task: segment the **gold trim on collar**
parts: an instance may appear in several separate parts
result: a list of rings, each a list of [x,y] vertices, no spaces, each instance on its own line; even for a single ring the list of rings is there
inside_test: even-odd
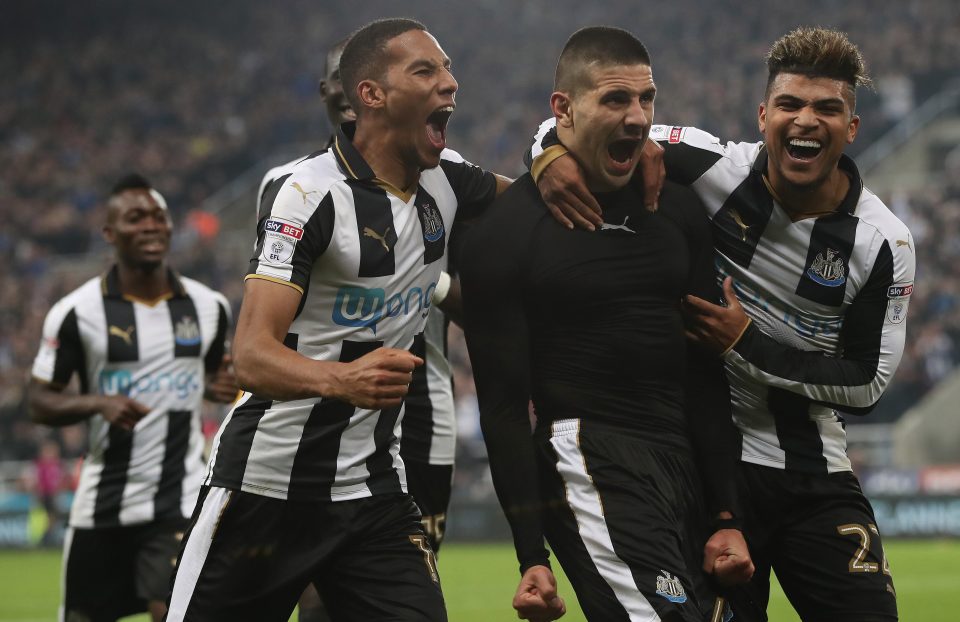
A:
[[[354,172],[347,159],[344,155],[340,147],[339,142],[339,137],[335,137],[334,146],[341,161],[347,169],[348,173],[355,179],[359,179],[358,175]]]
[[[409,202],[414,195],[414,191],[405,191],[398,188],[394,185],[386,181],[379,178],[374,178],[374,182],[381,188],[387,192],[396,196],[402,200],[405,203]]]
[[[142,304],[149,307],[153,307],[162,302],[172,299],[174,295],[172,291],[153,299],[145,299],[129,294],[122,294],[122,298],[130,302]]]

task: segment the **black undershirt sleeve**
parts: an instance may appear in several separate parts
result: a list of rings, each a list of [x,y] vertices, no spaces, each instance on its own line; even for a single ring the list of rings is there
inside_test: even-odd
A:
[[[464,302],[465,335],[472,363],[480,410],[480,422],[487,448],[491,472],[497,495],[511,528],[521,573],[533,565],[550,565],[543,539],[538,472],[528,410],[531,389],[529,335],[523,297],[519,250],[509,239],[519,239],[516,219],[503,230],[487,220],[470,233],[461,256],[461,279]]]
[[[687,340],[687,373],[684,386],[685,406],[694,452],[704,487],[707,515],[714,518],[720,511],[728,511],[739,517],[742,513],[736,491],[736,471],[740,449],[740,437],[732,420],[729,389],[722,358]],[[703,207],[697,196],[690,189],[666,186],[660,201],[679,199],[681,209],[676,211],[689,243],[691,258],[690,280],[687,286],[688,293],[715,303],[722,299],[714,265],[710,226]]]

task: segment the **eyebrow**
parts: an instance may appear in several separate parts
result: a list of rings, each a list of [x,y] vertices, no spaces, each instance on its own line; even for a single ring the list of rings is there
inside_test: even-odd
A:
[[[807,104],[808,101],[793,95],[787,94],[782,94],[775,97],[773,101],[780,102],[784,102],[798,104]],[[843,98],[836,97],[838,98],[828,98],[815,100],[812,102],[814,106],[835,105],[844,106],[846,102]]]
[[[408,70],[414,70],[423,67],[433,68],[437,67],[437,63],[432,59],[418,59],[411,62],[408,66]],[[450,57],[444,57],[442,66],[449,69],[452,64]]]
[[[614,87],[607,91],[603,91],[600,97],[607,97],[615,95],[624,94],[630,95],[632,90],[620,87]],[[641,91],[639,91],[638,96],[656,95],[657,91],[656,86],[651,86]]]

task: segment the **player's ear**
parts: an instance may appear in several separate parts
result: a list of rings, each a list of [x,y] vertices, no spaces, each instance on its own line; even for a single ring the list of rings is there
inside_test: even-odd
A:
[[[562,127],[569,128],[573,126],[573,118],[572,101],[568,94],[559,91],[552,93],[550,101],[552,111],[557,121],[557,125]]]
[[[325,79],[320,79],[318,86],[318,92],[320,95],[322,101],[325,103],[328,95],[327,90],[327,84]]]
[[[358,83],[356,91],[358,98],[363,105],[370,108],[381,108],[385,102],[385,92],[377,82],[373,80],[363,80]]]
[[[857,115],[852,115],[848,125],[847,132],[847,144],[853,143],[856,137],[858,130],[860,121],[860,117]]]
[[[115,197],[111,197],[106,204],[106,218],[101,230],[101,234],[103,238],[108,244],[113,245],[116,239],[116,235],[114,229],[114,224],[117,218],[117,212],[118,208],[115,202]]]
[[[763,134],[765,133],[766,117],[766,109],[765,102],[761,102],[759,106],[758,117],[758,123],[759,131]]]

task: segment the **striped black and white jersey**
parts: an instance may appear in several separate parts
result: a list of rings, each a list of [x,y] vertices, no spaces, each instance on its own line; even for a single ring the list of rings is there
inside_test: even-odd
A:
[[[379,181],[347,136],[352,126],[342,127],[332,148],[303,160],[267,188],[262,199],[272,207],[258,227],[258,241],[247,278],[266,279],[295,288],[302,293],[301,307],[289,330],[285,345],[314,360],[350,362],[382,346],[424,352],[424,330],[435,286],[444,262],[448,233],[456,215],[468,216],[487,205],[496,194],[496,179],[449,151],[438,167],[422,171],[416,188],[407,194]],[[380,410],[360,409],[331,397],[277,402],[246,392],[225,421],[217,435],[205,482],[211,485],[279,498],[352,499],[406,490],[403,462],[399,455],[403,408]]]
[[[413,353],[425,360],[425,364],[416,369],[405,401],[402,428],[401,459],[435,465],[453,465],[455,460],[456,438],[456,424],[451,367],[447,357],[447,329],[450,322],[440,308],[431,307],[423,334],[423,341]],[[270,169],[263,178],[258,188],[257,225],[270,216],[271,204],[263,200],[267,195],[267,190],[278,179],[286,179],[298,163],[319,153],[302,157]],[[463,160],[456,152],[445,148],[441,154],[441,159],[456,163]],[[440,263],[442,270],[447,270],[447,256]],[[328,149],[335,141],[332,137]]]
[[[229,320],[229,304],[220,294],[195,281],[169,272],[174,294],[152,305],[121,295],[116,266],[104,275],[90,280],[57,302],[49,311],[44,324],[42,342],[31,373],[40,381],[65,386],[76,372],[82,393],[123,394],[152,409],[130,432],[113,426],[97,414],[89,420],[89,445],[71,510],[70,525],[81,528],[118,526],[189,517],[196,502],[204,467],[200,415],[206,373],[215,371],[221,362]]]
[[[766,184],[767,156],[763,143],[726,143],[696,128],[656,125],[649,135],[664,146],[668,178],[690,186],[701,197],[711,218],[719,277],[733,276],[737,295],[752,323],[741,339],[725,356],[735,422],[743,435],[741,460],[771,467],[810,473],[850,471],[842,413],[865,414],[876,404],[900,363],[905,341],[907,312],[915,275],[914,243],[908,228],[863,184],[854,161],[845,155],[838,164],[851,180],[849,192],[838,209],[827,215],[794,222],[773,197]],[[552,119],[541,125],[532,155],[557,142]]]

